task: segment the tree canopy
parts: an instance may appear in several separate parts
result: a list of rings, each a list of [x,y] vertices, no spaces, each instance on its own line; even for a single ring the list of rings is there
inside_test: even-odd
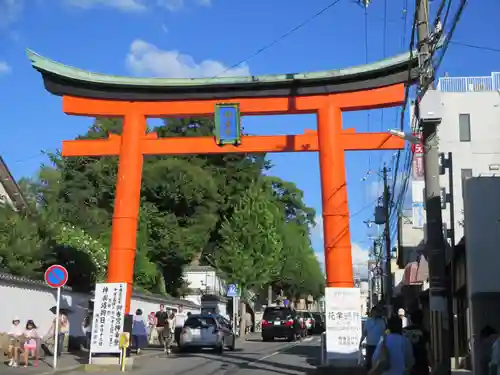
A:
[[[182,277],[183,267],[192,264],[210,265],[217,268],[229,282],[237,282],[249,290],[271,285],[295,297],[311,295],[317,297],[323,293],[324,278],[310,242],[309,231],[314,222],[315,212],[304,204],[302,192],[294,184],[269,175],[272,167],[264,154],[226,154],[222,155],[147,156],[144,161],[135,273],[136,286],[148,291],[181,296],[189,286]],[[40,278],[49,264],[60,263],[68,267],[70,278],[69,283],[75,290],[90,290],[93,284],[105,278],[110,240],[118,160],[114,157],[85,157],[63,158],[58,153],[49,155],[51,163],[41,166],[36,177],[20,180],[20,186],[31,206],[29,215],[23,217],[5,208],[0,210],[0,267],[9,273]],[[164,121],[163,125],[153,129],[161,137],[213,136],[214,120],[206,118],[185,118]],[[120,119],[98,119],[80,139],[97,139],[121,133],[122,123]]]

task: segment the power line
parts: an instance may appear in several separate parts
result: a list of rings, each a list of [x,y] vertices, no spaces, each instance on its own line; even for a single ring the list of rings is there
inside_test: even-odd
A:
[[[364,28],[365,50],[365,64],[368,64],[369,58],[369,42],[368,21],[368,17],[367,6],[365,6],[364,9]],[[367,132],[370,132],[371,128],[371,112],[369,109],[367,112]],[[369,153],[368,156],[368,173],[370,172],[371,168],[371,153]]]
[[[276,39],[260,48],[250,55],[244,59],[232,65],[222,72],[213,78],[219,77],[228,71],[235,68],[244,63],[255,57],[291,35],[329,10],[339,3],[342,0],[335,0],[313,15],[288,31],[286,32]]]
[[[408,82],[410,81],[411,75],[413,52],[415,45],[415,38],[417,23],[417,19],[420,2],[418,4],[415,8],[413,18],[409,46],[410,56],[408,68]],[[404,202],[404,196],[405,196],[409,180],[409,174],[405,174],[403,182],[396,200],[396,204],[393,204],[389,216],[390,218],[394,213],[399,211],[400,207]],[[405,112],[408,104],[410,85],[407,83],[405,90],[405,96],[403,105],[400,114],[400,130],[404,132],[405,118]],[[399,171],[401,155],[402,151],[398,149],[395,165],[393,176],[393,183],[391,189],[393,193],[392,198],[394,202],[396,182]],[[407,173],[406,170],[411,168],[411,162],[408,163],[408,154],[406,154],[406,159],[404,162],[405,173]],[[405,0],[405,9],[407,12],[408,1]],[[405,14],[404,25],[406,25],[407,20]],[[405,34],[403,34],[403,42],[404,44]]]
[[[496,52],[500,53],[500,48],[496,48],[478,45],[461,42],[453,41],[449,40],[451,41],[449,43],[454,45],[466,47],[476,49],[485,51]]]
[[[367,209],[374,205],[379,199],[380,198],[376,198],[376,199],[369,203],[364,206],[359,210],[350,215],[349,218],[355,217],[363,212]]]

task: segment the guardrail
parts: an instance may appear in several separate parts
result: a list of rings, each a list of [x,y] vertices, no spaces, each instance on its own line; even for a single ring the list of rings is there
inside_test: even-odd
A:
[[[463,77],[441,77],[438,81],[437,89],[442,92],[453,92],[457,93],[464,92],[485,92],[500,91],[500,72],[494,72],[489,76]]]

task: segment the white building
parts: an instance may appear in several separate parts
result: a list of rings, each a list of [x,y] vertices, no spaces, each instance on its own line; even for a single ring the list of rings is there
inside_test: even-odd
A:
[[[189,292],[183,297],[187,300],[202,306],[202,311],[209,311],[227,316],[227,303],[228,301],[226,297],[227,291],[227,285],[221,276],[213,267],[207,266],[197,266],[196,265],[184,267],[183,278],[188,283]]]
[[[492,73],[490,77],[440,77],[437,89],[440,93],[442,114],[442,123],[438,126],[439,146],[440,153],[452,153],[453,169],[453,182],[450,190],[448,172],[440,177],[440,183],[447,193],[452,193],[454,200],[454,232],[455,243],[458,243],[464,234],[463,219],[463,188],[465,180],[472,177],[500,175],[500,73]],[[449,230],[451,227],[449,204],[443,211],[443,221]]]
[[[440,176],[443,202],[442,209],[443,227],[451,245],[458,244],[464,235],[463,216],[464,205],[463,194],[464,181],[471,177],[500,175],[500,128],[499,124],[500,112],[500,73],[493,73],[489,77],[450,77],[446,76],[439,79],[436,92],[439,98],[439,103],[442,119],[438,127],[439,150],[447,159],[451,156],[452,163],[451,176],[449,169],[445,168],[445,174]],[[423,150],[422,146],[415,146],[412,173],[412,216],[411,225],[405,224],[399,229],[405,229],[399,239],[406,243],[418,242],[419,235],[425,243],[425,224],[424,191]],[[445,202],[445,193],[452,198],[452,204]],[[413,106],[410,114],[413,119]]]
[[[13,209],[20,212],[25,212],[27,209],[27,205],[25,200],[14,178],[10,172],[3,158],[0,155],[0,205],[5,205],[9,206]]]

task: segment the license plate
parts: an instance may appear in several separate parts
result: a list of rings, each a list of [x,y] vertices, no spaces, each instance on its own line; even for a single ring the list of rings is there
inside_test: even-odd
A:
[[[276,321],[275,320],[274,325],[278,326],[282,324],[281,323],[280,321]]]

